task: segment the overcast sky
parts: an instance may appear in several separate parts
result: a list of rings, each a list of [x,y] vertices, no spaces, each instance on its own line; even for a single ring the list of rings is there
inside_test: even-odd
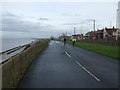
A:
[[[2,30],[0,30],[1,33],[2,31],[2,35],[3,37],[12,38],[46,38],[52,36],[58,36],[62,34],[60,33],[66,33],[66,31],[68,35],[72,35],[73,33],[73,27],[76,27],[76,33],[81,33],[81,31],[84,35],[87,31],[93,30],[93,21],[95,18],[96,22],[96,29],[100,29],[105,27],[116,26],[116,11],[118,7],[118,3],[116,2],[55,2],[57,3],[53,2],[26,2],[20,3],[22,2],[11,2],[9,3],[2,3]],[[111,25],[110,23],[111,21]]]

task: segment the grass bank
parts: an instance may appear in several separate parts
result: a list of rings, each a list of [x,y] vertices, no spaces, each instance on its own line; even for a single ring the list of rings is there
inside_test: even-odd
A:
[[[119,55],[118,54],[118,47],[114,46],[108,46],[99,44],[87,43],[80,42],[76,42],[75,45],[76,46],[90,51],[101,54],[107,56],[108,56],[115,59],[120,59]],[[67,41],[68,44],[72,44],[72,41]],[[120,47],[119,46],[119,48],[120,48]]]

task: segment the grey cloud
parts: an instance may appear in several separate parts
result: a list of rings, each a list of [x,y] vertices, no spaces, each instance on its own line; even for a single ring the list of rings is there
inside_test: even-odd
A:
[[[69,16],[71,14],[66,13],[62,13],[63,16]]]
[[[21,21],[17,19],[5,18],[2,20],[2,30],[4,31],[15,32],[13,31],[18,32],[26,32],[30,31],[33,27],[33,25],[29,24],[31,23]]]
[[[81,14],[75,14],[75,16],[81,16]]]
[[[94,20],[98,22],[100,20],[92,19],[87,19],[86,21],[88,22],[92,22]]]
[[[61,24],[64,25],[80,25],[82,23],[63,23],[65,24]]]
[[[77,13],[76,14],[66,13],[62,13],[63,16],[81,16],[81,14]]]
[[[14,18],[19,17],[17,15],[7,12],[3,12],[2,14],[2,18],[3,17],[9,18],[7,17],[11,18]]]
[[[93,21],[95,19],[88,19],[85,21]]]
[[[87,24],[93,21],[92,19],[86,19],[88,20],[83,20],[78,23],[65,23],[61,25],[76,25]]]
[[[14,32],[15,34],[15,31],[17,35],[19,32],[21,34],[21,37],[27,35],[25,36],[31,36],[32,38],[31,34],[33,33],[35,38],[35,35],[40,36],[38,35],[42,36],[40,35],[44,36],[45,33],[45,36],[50,36],[48,35],[52,34],[47,32],[53,32],[54,28],[53,26],[40,23],[35,23],[28,21],[24,21],[26,20],[22,21],[24,20],[20,18],[13,18],[11,17],[12,15],[13,14],[9,15],[11,14],[6,14],[6,16],[5,14],[3,18],[2,16],[2,31],[6,32],[4,33],[10,32]],[[22,35],[21,33],[24,33],[26,35]],[[8,35],[11,36],[15,36],[13,35]],[[15,17],[14,14],[13,16]]]
[[[2,21],[2,27],[3,31],[15,32],[13,31],[18,32],[31,32],[44,30],[50,27],[52,26],[46,25],[42,25],[41,23],[37,23],[35,24],[31,22],[27,21],[23,21],[16,19],[4,18]]]
[[[37,20],[50,20],[47,18],[40,18]]]

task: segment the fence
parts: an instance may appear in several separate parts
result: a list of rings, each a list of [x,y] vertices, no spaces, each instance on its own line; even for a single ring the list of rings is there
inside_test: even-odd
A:
[[[2,88],[16,88],[20,80],[23,76],[26,71],[32,62],[40,52],[44,50],[48,45],[49,40],[42,40],[42,41],[33,45],[27,49],[20,53],[14,56],[5,62],[3,62],[0,66],[2,65]]]
[[[104,39],[100,40],[94,40],[90,39],[86,39],[84,40],[79,40],[80,42],[93,43],[106,45],[111,46],[120,46],[120,42],[119,44],[120,40],[111,39],[109,40]]]

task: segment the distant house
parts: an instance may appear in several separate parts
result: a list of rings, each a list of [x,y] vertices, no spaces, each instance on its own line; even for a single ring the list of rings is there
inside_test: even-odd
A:
[[[96,33],[97,39],[103,39],[103,33],[104,29],[100,30],[97,30]]]
[[[103,38],[111,38],[116,37],[116,33],[117,29],[113,27],[114,28],[105,28],[103,31]]]
[[[59,40],[63,40],[65,38],[68,40],[72,39],[71,38],[71,36],[67,36],[63,35],[64,36],[60,36],[59,39]]]
[[[106,28],[99,30],[99,29],[96,31],[90,31],[85,34],[85,39],[112,39],[110,38],[114,39],[113,38],[117,40],[118,37],[120,37],[120,29],[114,28],[114,25],[113,28]]]
[[[91,31],[91,39],[96,39],[97,37],[97,31]]]
[[[84,35],[82,34],[75,34],[77,35],[72,35],[72,38],[71,39],[75,38],[76,39],[80,40],[84,38]]]
[[[65,36],[66,39],[69,40],[71,39],[71,36]]]
[[[96,39],[97,37],[97,31],[91,31],[85,34],[85,39]]]
[[[90,39],[91,33],[92,32],[87,32],[84,37],[86,38],[84,39]]]

